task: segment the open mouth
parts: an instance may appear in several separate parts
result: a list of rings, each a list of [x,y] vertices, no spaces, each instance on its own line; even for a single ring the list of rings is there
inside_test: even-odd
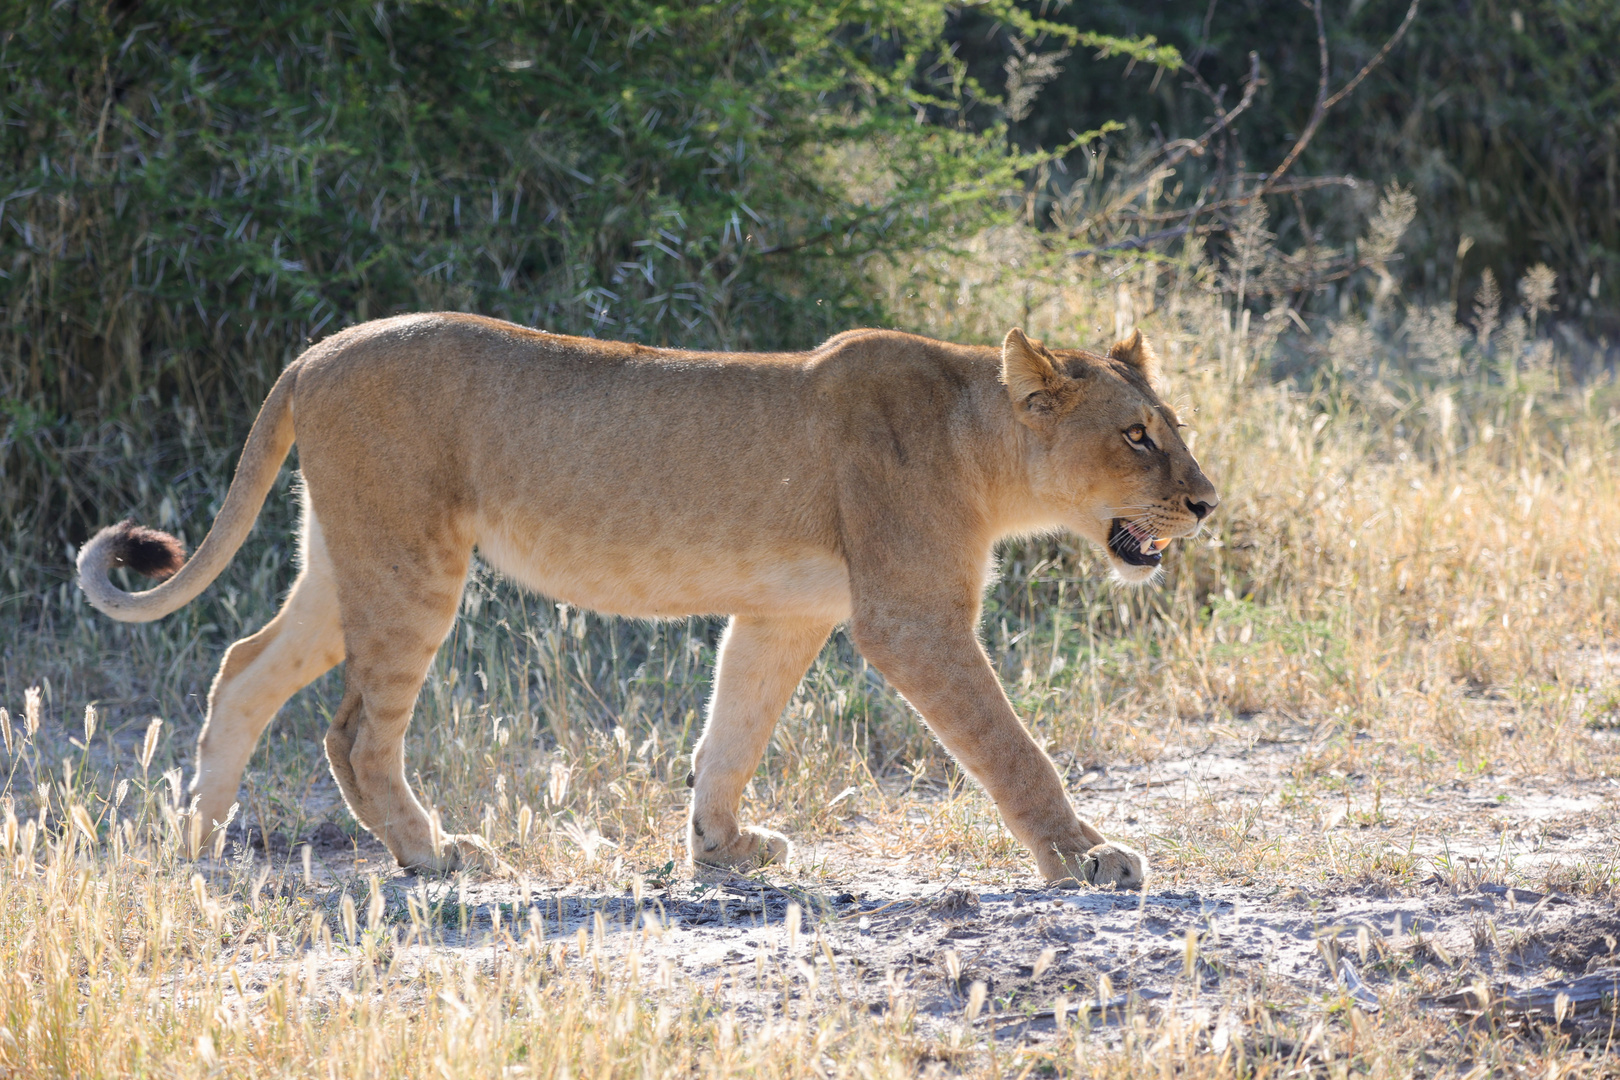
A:
[[[1155,537],[1143,527],[1135,523],[1116,518],[1112,523],[1107,542],[1109,549],[1124,562],[1137,566],[1152,567],[1160,565],[1163,551],[1171,541],[1168,537]]]

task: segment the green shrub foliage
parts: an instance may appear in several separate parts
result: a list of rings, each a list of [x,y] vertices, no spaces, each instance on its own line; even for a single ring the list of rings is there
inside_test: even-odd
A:
[[[401,311],[458,307],[570,332],[688,345],[796,346],[872,313],[849,268],[871,252],[903,249],[942,228],[1009,177],[1000,133],[918,121],[919,109],[946,116],[976,90],[936,47],[947,16],[944,4],[879,0],[857,4],[450,2],[387,4],[264,0],[260,3],[185,6],[173,3],[11,4],[5,23],[4,238],[0,240],[6,397],[53,415],[126,409],[155,385],[213,409],[226,393],[254,398],[294,349],[349,322]]]

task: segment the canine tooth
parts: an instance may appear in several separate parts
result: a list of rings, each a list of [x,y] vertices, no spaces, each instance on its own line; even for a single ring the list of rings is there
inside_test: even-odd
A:
[[[1141,541],[1140,548],[1140,553],[1145,554],[1151,553],[1154,549],[1154,541],[1150,538]]]
[[[1154,539],[1151,543],[1153,550],[1158,551],[1164,550],[1172,540],[1167,537]]]

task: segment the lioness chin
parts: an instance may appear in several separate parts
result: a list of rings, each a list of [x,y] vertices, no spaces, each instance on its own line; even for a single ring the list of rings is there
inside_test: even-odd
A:
[[[1151,580],[1170,539],[1192,535],[1218,500],[1154,388],[1154,358],[1139,333],[1103,354],[1042,348],[1014,328],[999,351],[878,330],[849,331],[804,354],[689,353],[554,335],[476,316],[437,314],[391,318],[350,328],[307,350],[278,379],[254,424],[220,514],[189,562],[175,538],[125,522],[103,530],[79,554],[80,584],[93,605],[120,621],[153,621],[187,604],[217,577],[245,539],[295,439],[304,479],[302,568],[281,611],[261,630],[229,647],[212,686],[191,789],[190,838],[195,851],[229,815],[244,767],[263,729],[292,693],[345,660],[345,693],[324,742],[332,772],[352,813],[408,868],[503,867],[478,837],[441,833],[406,779],[401,746],[426,669],[454,621],[473,551],[522,585],[582,608],[640,618],[728,614],[712,699],[692,764],[688,849],[695,864],[747,868],[788,854],[784,836],[738,823],[739,799],[792,692],[833,628],[847,621],[852,639],[986,790],[1045,878],[1140,887],[1147,863],[1076,816],[1052,763],[1015,716],[975,633],[998,539],[1064,528],[1100,544],[1123,581]],[[125,593],[108,578],[116,565],[162,579],[147,592]]]

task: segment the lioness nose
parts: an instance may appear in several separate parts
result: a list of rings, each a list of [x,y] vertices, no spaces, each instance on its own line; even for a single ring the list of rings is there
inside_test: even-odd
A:
[[[1201,521],[1213,510],[1213,505],[1206,502],[1195,502],[1189,499],[1186,504],[1189,510]]]

